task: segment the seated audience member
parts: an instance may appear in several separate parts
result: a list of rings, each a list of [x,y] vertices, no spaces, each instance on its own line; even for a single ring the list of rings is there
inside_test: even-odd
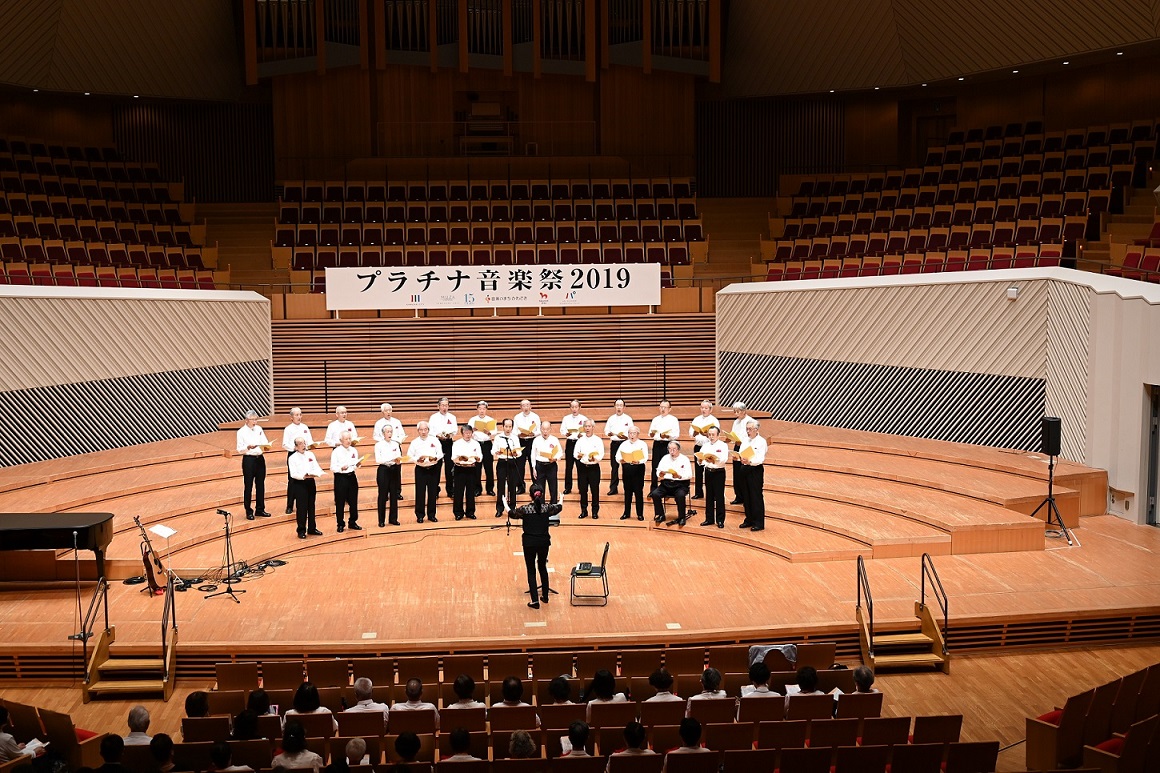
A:
[[[417,678],[411,678],[406,682],[405,691],[407,701],[402,703],[396,702],[391,710],[398,711],[432,710],[434,714],[436,730],[439,726],[439,714],[437,708],[431,703],[422,700],[423,690],[423,682]]]
[[[455,678],[453,685],[453,691],[457,697],[457,701],[444,707],[445,709],[459,709],[466,708],[470,709],[481,708],[485,708],[485,703],[474,700],[474,695],[476,683],[470,675],[465,674],[461,674]]]
[[[880,691],[873,687],[875,676],[873,672],[869,667],[863,665],[855,668],[853,672],[853,677],[855,685],[855,692],[862,693],[875,693]]]
[[[247,709],[252,711],[259,716],[271,713],[271,705],[268,693],[263,689],[259,688],[250,692],[247,701]]]
[[[174,742],[168,734],[158,733],[152,737],[149,745],[151,754],[153,759],[156,764],[156,769],[162,773],[169,773],[174,767],[173,754],[174,756]]]
[[[672,688],[674,683],[674,679],[670,673],[664,668],[660,668],[653,672],[649,678],[649,683],[657,692],[644,702],[663,702],[682,701],[683,699],[673,693]]]
[[[785,698],[785,704],[787,716],[789,711],[790,701],[797,695],[821,695],[823,693],[817,689],[818,678],[816,669],[810,666],[803,666],[797,670],[796,689],[792,687],[787,687],[787,694]]]
[[[653,755],[657,753],[647,747],[647,733],[645,728],[640,722],[632,721],[627,723],[624,729],[625,748],[614,752],[611,756],[628,756]]]
[[[627,700],[623,692],[616,692],[615,678],[609,670],[601,669],[596,672],[588,691],[588,705],[586,714],[588,721],[591,721],[591,705],[603,703],[624,702]]]
[[[446,758],[441,760],[441,762],[452,762],[477,761],[481,759],[470,754],[470,746],[471,744],[470,733],[465,729],[461,727],[452,731],[449,739],[450,747],[453,754]]]
[[[149,712],[144,706],[138,705],[132,708],[128,715],[128,725],[130,732],[124,738],[125,745],[148,745],[152,738],[147,733],[151,721]]]
[[[553,678],[549,684],[548,691],[554,705],[571,705],[574,703],[571,699],[571,686],[568,677],[562,675]]]
[[[307,681],[302,683],[296,691],[293,700],[293,707],[285,712],[284,720],[294,715],[309,714],[332,714],[331,710],[321,705],[319,690],[311,682]],[[334,730],[338,729],[337,721],[332,719]]]
[[[24,752],[25,744],[18,743],[10,732],[10,715],[7,708],[0,704],[0,762],[9,762],[17,759],[22,756],[33,757],[44,753],[43,748],[34,752]]]
[[[517,730],[513,732],[509,742],[509,758],[525,759],[528,758],[535,758],[539,756],[537,745],[527,730]]]
[[[571,723],[568,730],[568,738],[570,749],[563,756],[573,758],[593,756],[587,752],[587,746],[590,729],[588,724],[578,720]]]
[[[385,730],[388,721],[389,707],[385,704],[373,701],[373,682],[367,677],[358,677],[354,683],[354,693],[357,701],[355,705],[346,709],[346,713],[377,712],[382,712]]]
[[[276,769],[280,767],[285,769],[304,768],[312,768],[314,773],[318,773],[323,766],[323,760],[319,755],[307,748],[305,730],[299,722],[290,717],[285,723],[281,745],[282,751],[272,759],[271,767]]]
[[[252,709],[245,709],[236,716],[233,721],[233,731],[231,735],[231,740],[254,740],[259,738],[258,721],[258,716]]]
[[[742,686],[740,692],[741,697],[763,697],[776,696],[780,698],[780,694],[771,690],[768,684],[770,677],[770,668],[762,661],[758,661],[749,666],[749,677],[752,684]]]
[[[509,676],[504,679],[501,687],[502,702],[493,706],[493,709],[504,707],[527,706],[528,704],[522,701],[523,691],[523,686],[522,681],[519,677],[513,676]]]
[[[702,733],[702,728],[699,721],[691,717],[687,717],[682,720],[678,731],[682,741],[682,746],[667,752],[670,754],[708,753],[712,751],[700,745],[700,741]],[[668,766],[666,758],[665,771]]]
[[[125,741],[123,737],[110,733],[100,741],[99,752],[104,763],[97,769],[97,773],[128,773],[128,770],[121,762],[125,746]]]
[[[397,765],[405,764],[416,763],[422,745],[418,735],[412,732],[405,732],[396,737],[394,746],[396,754],[399,758]]]
[[[187,717],[194,718],[200,718],[209,716],[209,707],[208,694],[204,691],[194,691],[189,694],[185,701],[185,713]]]
[[[253,773],[252,768],[242,765],[234,765],[232,761],[232,751],[228,742],[224,741],[217,741],[211,746],[210,757],[213,765],[212,770],[216,773]]]
[[[720,688],[722,677],[721,673],[715,668],[708,668],[702,674],[701,681],[703,689],[701,693],[694,695],[689,698],[690,703],[695,700],[700,700],[727,697],[725,691]],[[686,716],[690,716],[691,706],[687,709]]]
[[[346,764],[348,768],[361,765],[366,765],[370,764],[366,740],[360,737],[350,738],[344,750]]]

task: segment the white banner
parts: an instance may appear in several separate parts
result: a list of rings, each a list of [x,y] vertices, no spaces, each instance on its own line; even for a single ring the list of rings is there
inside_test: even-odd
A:
[[[326,268],[326,306],[331,311],[350,310],[597,306],[635,306],[660,304],[660,264],[652,264],[398,267]]]

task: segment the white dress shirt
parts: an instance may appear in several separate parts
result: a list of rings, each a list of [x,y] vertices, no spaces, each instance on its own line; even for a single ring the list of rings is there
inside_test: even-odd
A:
[[[471,418],[469,422],[472,429],[472,438],[477,442],[482,443],[493,439],[497,433],[497,428],[487,432],[478,428],[477,425],[482,425],[487,422],[495,420],[485,413],[482,417],[476,415]]]
[[[432,457],[435,461],[432,463],[437,463],[442,460],[443,454],[442,447],[439,441],[429,434],[426,439],[419,437],[414,438],[408,446],[407,456],[418,464],[419,457]]]
[[[283,433],[282,440],[282,447],[287,451],[292,453],[295,449],[295,441],[300,437],[305,439],[308,447],[313,443],[310,431],[305,423],[292,423],[286,427]]]
[[[654,441],[663,440],[678,440],[680,436],[679,422],[677,418],[671,414],[656,416],[650,424],[648,434]]]
[[[744,439],[746,438],[746,425],[753,419],[746,414],[743,414],[742,416],[735,419],[731,428],[731,432],[739,438]]]
[[[636,441],[628,440],[621,443],[616,453],[617,463],[625,464],[624,458],[627,454],[638,450],[642,451],[644,455],[641,464],[648,461],[649,450],[647,444],[638,438]]]
[[[754,685],[750,684],[741,686],[740,694],[742,698],[756,697],[783,697],[778,693],[771,690],[767,684],[759,685]]]
[[[247,425],[243,425],[237,432],[236,443],[236,451],[245,455],[258,456],[262,455],[264,449],[259,446],[270,444],[261,426],[257,425],[251,428]],[[255,448],[249,448],[252,444]]]
[[[148,746],[153,738],[144,732],[138,731],[132,731],[124,737],[124,746]]]
[[[513,417],[514,430],[518,435],[525,436],[533,433],[538,435],[540,426],[540,417],[534,412],[529,411],[527,414],[520,412]]]
[[[458,433],[458,424],[455,416],[451,412],[443,413],[437,411],[429,418],[428,422],[430,430],[430,435],[434,436],[438,439],[449,439]]]
[[[457,464],[465,464],[469,466],[482,462],[482,451],[479,442],[473,439],[467,440],[460,438],[453,443],[452,450],[452,455],[453,461]],[[458,460],[465,457],[472,460],[467,463],[463,463]]]
[[[329,424],[325,435],[324,442],[332,448],[338,446],[341,442],[341,436],[343,432],[350,432],[353,440],[358,438],[354,425],[350,420],[341,421],[335,420]]]
[[[330,458],[330,469],[332,473],[352,473],[356,471],[359,458],[359,451],[353,446],[348,448],[341,445],[334,448]]]
[[[400,420],[392,416],[390,419],[383,417],[378,420],[374,425],[372,438],[377,442],[384,439],[385,429],[388,425],[391,427],[390,438],[399,443],[403,442],[406,438],[404,429]]]
[[[583,434],[583,428],[587,418],[582,414],[578,414],[574,415],[570,413],[564,416],[560,423],[560,428],[561,434],[567,436],[566,439],[576,439]]]
[[[486,704],[475,700],[471,698],[461,698],[455,702],[445,706],[443,710],[454,709],[477,709],[486,708]]]
[[[634,424],[631,418],[627,413],[618,415],[614,413],[606,420],[604,428],[604,435],[609,438],[621,440],[627,439],[628,428]]]
[[[402,455],[399,443],[392,439],[383,439],[376,443],[375,448],[375,462],[379,465],[387,465],[396,464]]]
[[[321,477],[323,472],[313,452],[311,451],[305,451],[300,453],[296,453],[291,456],[288,464],[290,477],[300,481],[305,480],[309,476]]]
[[[11,734],[0,732],[0,762],[8,762],[23,756],[33,756],[29,753],[24,751],[23,747],[17,742]]]
[[[670,691],[659,691],[654,695],[643,702],[685,702],[685,699],[681,698]]]
[[[759,434],[752,439],[745,438],[739,449],[739,453],[743,451],[747,448],[753,448],[753,457],[746,462],[752,466],[758,466],[763,464],[765,460],[767,449],[767,443]]]
[[[710,414],[709,416],[699,415],[692,420],[689,429],[689,437],[693,439],[696,446],[699,447],[708,442],[707,432],[710,427],[715,427],[720,428],[720,422],[716,417]],[[694,427],[701,429],[699,434]]]
[[[328,708],[324,706],[320,706],[319,708],[309,712],[299,712],[294,709],[288,709],[283,716],[283,725],[285,725],[286,720],[293,716],[303,714],[322,714],[331,715],[334,713]],[[332,725],[333,729],[337,734],[338,728],[338,724],[336,719],[332,716]]]
[[[708,461],[700,463],[707,469],[721,469],[725,468],[729,461],[729,446],[723,441],[719,439],[714,443],[706,443],[700,447],[699,452],[703,454],[710,454],[716,456],[717,460],[714,464]]]
[[[439,713],[437,707],[431,703],[422,701],[409,701],[403,702],[396,702],[391,710],[392,712],[405,711],[409,711],[430,710],[434,711],[435,729],[439,730]]]
[[[386,729],[388,721],[389,707],[385,704],[373,701],[372,699],[365,699],[357,702],[357,704],[346,709],[344,713],[359,713],[380,712],[383,714],[384,730]]]
[[[500,433],[496,435],[493,444],[493,457],[497,459],[513,459],[518,457],[523,452],[520,443],[520,439],[514,431],[509,434]],[[509,449],[512,455],[508,457]]]
[[[660,461],[657,469],[658,477],[662,479],[671,480],[689,480],[692,476],[692,466],[688,457],[678,453],[675,457],[670,454],[666,454]],[[676,478],[668,474],[669,470],[677,473]]]
[[[532,459],[534,463],[545,463],[551,461],[556,461],[558,457],[562,457],[562,450],[560,442],[555,436],[550,435],[546,438],[541,435],[537,435],[533,442],[531,447]]]
[[[588,436],[582,435],[576,442],[574,450],[574,458],[585,464],[596,464],[603,460],[605,452],[603,439],[596,435]],[[595,453],[595,457],[590,460],[589,455]]]

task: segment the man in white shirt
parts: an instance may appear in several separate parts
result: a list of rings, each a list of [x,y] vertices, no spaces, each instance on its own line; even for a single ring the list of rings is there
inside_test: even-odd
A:
[[[640,431],[635,425],[631,425],[627,430],[628,439],[619,444],[615,456],[621,468],[624,486],[624,511],[620,520],[629,520],[633,499],[635,503],[637,519],[644,521],[643,511],[644,483],[645,469],[648,459],[648,446],[639,439]]]
[[[676,417],[671,415],[671,403],[667,400],[662,400],[659,406],[660,413],[650,423],[648,434],[653,443],[652,450],[652,468],[651,481],[654,487],[658,483],[657,468],[660,461],[666,453],[670,441],[679,439],[680,435],[679,422]]]
[[[645,700],[645,702],[684,702],[684,700],[671,691],[674,683],[674,678],[666,669],[660,668],[653,672],[649,678],[649,685],[656,690],[654,695]]]
[[[748,416],[745,403],[739,401],[732,404],[732,409],[735,417],[730,431],[732,435],[739,439],[734,445],[734,450],[740,450],[741,441],[746,437],[746,426],[752,419]],[[734,461],[733,466],[733,484],[734,498],[729,504],[743,504],[742,485],[741,481],[744,475],[740,462]]]
[[[422,681],[417,678],[410,678],[407,682],[405,688],[406,702],[396,702],[391,709],[392,712],[407,711],[430,710],[434,711],[435,725],[436,731],[439,726],[439,712],[434,704],[422,701],[423,687]]]
[[[441,443],[430,436],[429,424],[421,420],[417,426],[418,437],[412,440],[408,447],[407,455],[415,464],[415,513],[419,524],[423,523],[426,517],[432,523],[437,522],[436,513],[436,504],[439,488],[439,476],[443,453]]]
[[[726,465],[729,459],[729,447],[719,438],[719,428],[712,427],[707,431],[706,442],[698,449],[701,457],[699,470],[703,469],[705,496],[705,518],[700,525],[724,528],[725,510]]]
[[[620,465],[617,453],[620,446],[628,437],[628,428],[633,426],[633,421],[625,412],[625,402],[621,399],[617,399],[614,404],[614,412],[606,421],[604,427],[604,435],[609,441],[609,455],[611,462],[610,488],[607,494],[611,496],[617,494],[620,477]]]
[[[444,763],[480,761],[481,759],[470,754],[470,747],[471,743],[470,734],[465,728],[457,728],[451,732],[449,739],[450,748],[453,753],[446,758],[441,758],[440,765]]]
[[[619,751],[613,752],[610,757],[653,755],[657,753],[653,750],[648,748],[646,743],[647,735],[646,730],[643,725],[635,721],[628,722],[624,729],[625,748]]]
[[[727,697],[725,691],[719,688],[722,682],[722,675],[716,668],[708,668],[702,673],[701,682],[703,689],[701,693],[690,696],[686,711],[686,717],[690,716],[691,712],[691,703],[696,700],[703,700]]]
[[[453,684],[453,691],[457,698],[455,702],[445,706],[444,709],[471,709],[486,708],[486,704],[475,700],[474,696],[476,684],[474,679],[469,674],[459,674]]]
[[[379,527],[386,527],[387,505],[389,501],[389,524],[398,526],[398,502],[401,497],[401,463],[402,449],[391,433],[384,433],[382,438],[375,445],[375,460],[377,467],[376,479],[378,491],[377,511]]]
[[[252,521],[256,516],[263,517],[271,517],[265,508],[265,488],[266,468],[264,452],[270,444],[262,428],[257,424],[258,414],[252,410],[246,413],[244,425],[236,432],[236,451],[242,454],[242,466],[244,485],[244,506],[247,519]],[[250,506],[253,501],[257,510]],[[257,496],[252,499],[254,492]]]
[[[452,447],[459,429],[456,417],[449,410],[449,398],[443,397],[438,402],[437,411],[430,416],[428,423],[430,434],[440,443],[442,450],[444,484],[448,496],[453,496],[454,488],[454,465],[452,461]],[[438,497],[440,491],[437,479],[435,496]]]
[[[565,477],[564,494],[568,496],[572,491],[574,466],[576,461],[574,454],[576,442],[582,433],[586,417],[580,413],[581,403],[577,400],[572,400],[569,404],[570,412],[564,416],[560,423],[560,430],[564,441],[565,465]]]
[[[746,424],[746,437],[738,450],[738,459],[742,472],[742,495],[745,517],[740,527],[756,532],[764,530],[764,500],[763,496],[764,466],[768,443],[759,434],[759,422],[752,419]]]
[[[502,428],[493,441],[493,456],[496,461],[496,474],[497,484],[495,517],[500,517],[506,513],[503,503],[505,496],[510,506],[514,506],[522,479],[523,457],[523,448],[520,439],[514,429],[514,424],[512,418],[505,418],[502,423]]]
[[[295,441],[300,437],[305,439],[307,448],[314,444],[309,428],[302,421],[302,412],[300,408],[295,407],[290,410],[291,424],[287,426],[283,433],[281,443],[283,448],[287,453],[287,464],[295,451]],[[293,482],[288,469],[287,478],[287,501],[285,513],[290,515],[294,510],[295,501],[292,492]]]
[[[710,427],[720,427],[719,419],[712,415],[713,402],[709,400],[703,400],[700,406],[700,415],[690,423],[689,436],[694,442],[694,453],[701,451],[707,440],[707,432]],[[694,481],[694,492],[692,498],[699,499],[704,495],[703,478],[703,470],[701,464],[697,463],[694,467],[695,476]]]
[[[521,401],[520,406],[521,410],[513,418],[514,428],[520,439],[523,452],[520,468],[520,480],[518,490],[519,495],[525,493],[526,487],[526,476],[535,477],[535,461],[532,457],[531,446],[541,429],[539,416],[531,410],[531,402],[526,399]],[[514,500],[510,505],[515,506]]]
[[[479,444],[473,437],[474,433],[470,425],[466,424],[461,428],[461,437],[453,443],[452,452],[453,462],[455,466],[453,500],[453,512],[456,521],[465,519],[475,520],[475,499],[480,476],[480,465],[482,461],[482,451]]]
[[[681,722],[678,732],[682,740],[682,746],[667,753],[665,765],[661,773],[668,773],[668,755],[682,754],[691,754],[712,753],[714,751],[700,745],[700,741],[702,733],[701,723],[693,717],[685,717]]]
[[[349,508],[349,526],[351,530],[363,530],[358,523],[358,489],[357,470],[359,466],[359,452],[352,446],[353,438],[351,431],[343,431],[340,436],[340,444],[333,449],[330,460],[330,469],[334,479],[335,513],[338,533],[344,532],[347,522],[344,518],[347,506]]]
[[[337,447],[341,441],[341,436],[343,432],[349,432],[354,440],[358,438],[354,424],[347,419],[347,410],[345,406],[338,405],[335,412],[336,419],[328,425],[324,441],[331,448]]]
[[[540,426],[540,433],[534,440],[531,446],[531,453],[535,462],[534,473],[534,482],[538,482],[548,493],[548,503],[555,503],[559,502],[558,491],[558,461],[563,455],[563,448],[559,441],[551,432],[552,425],[550,421],[544,421]]]
[[[798,695],[823,695],[824,693],[817,688],[818,682],[818,675],[816,669],[811,666],[803,666],[797,670],[796,685],[787,685],[785,700],[785,712],[788,717],[791,700]]]
[[[668,452],[660,461],[655,470],[659,480],[650,494],[654,504],[654,520],[658,523],[663,523],[665,519],[663,500],[669,496],[675,499],[677,510],[677,522],[680,527],[687,523],[686,508],[686,500],[688,495],[689,481],[692,476],[692,466],[688,458],[680,453],[680,443],[674,440],[668,443]]]
[[[401,421],[393,416],[393,406],[389,403],[382,403],[380,407],[383,416],[376,421],[373,430],[373,440],[377,442],[387,437],[394,440],[400,444],[406,439],[405,432]]]
[[[488,415],[488,403],[482,400],[477,403],[477,415],[470,420],[474,440],[479,443],[483,457],[482,462],[482,469],[485,485],[484,489],[477,480],[475,493],[477,497],[482,495],[485,491],[488,496],[494,496],[494,482],[493,441],[497,434],[494,418]]]
[[[580,493],[580,519],[586,518],[589,511],[589,500],[591,499],[591,511],[593,520],[598,519],[600,504],[600,463],[604,457],[604,441],[594,433],[594,421],[585,418],[583,433],[573,444],[573,457],[578,466],[577,476]]]
[[[128,715],[128,725],[130,732],[126,735],[124,740],[126,746],[149,745],[152,738],[147,732],[151,722],[150,714],[144,706],[138,705],[132,708]]]
[[[750,665],[748,672],[751,684],[741,686],[740,695],[742,699],[754,697],[781,697],[778,693],[771,690],[768,684],[771,674],[769,667],[762,661],[757,661]]]
[[[306,535],[321,536],[322,532],[316,528],[315,510],[316,502],[316,479],[322,476],[323,472],[312,451],[307,450],[307,441],[303,436],[295,440],[295,453],[291,455],[289,462],[289,474],[292,480],[297,514],[297,532],[299,539],[306,539]]]
[[[587,750],[588,739],[590,734],[590,729],[588,724],[584,721],[576,720],[569,725],[568,732],[568,738],[570,749],[561,757],[570,759],[591,757]]]
[[[373,701],[373,682],[367,677],[358,677],[354,683],[354,692],[357,704],[346,709],[346,713],[379,712],[383,715],[384,733],[388,723],[389,707],[385,704]]]

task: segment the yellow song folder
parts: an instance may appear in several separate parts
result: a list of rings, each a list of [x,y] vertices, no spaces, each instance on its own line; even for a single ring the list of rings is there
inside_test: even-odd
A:
[[[724,441],[739,444],[743,442],[743,439],[739,437],[731,431],[722,429],[719,437]]]
[[[700,461],[715,464],[720,460],[717,455],[710,453],[697,452],[693,455]]]
[[[369,455],[370,454],[365,454],[359,458],[356,462],[356,466],[361,466],[365,461]]]
[[[623,461],[629,463],[642,463],[645,459],[645,453],[643,449],[635,449],[621,454]]]
[[[706,435],[708,430],[716,425],[712,424],[713,423],[698,424],[694,421],[692,424],[692,428],[695,434],[700,435]]]
[[[663,474],[675,479],[679,478],[679,473],[675,470],[670,468],[663,470]]]
[[[597,460],[598,452],[594,451],[587,454],[589,462],[593,462]]]
[[[547,451],[541,451],[539,455],[542,460],[546,462],[551,462],[556,460],[557,458],[556,454],[554,450]]]
[[[487,419],[487,420],[476,418],[472,424],[473,428],[477,431],[490,433],[496,430],[497,424],[495,419]]]
[[[400,464],[413,462],[409,456],[405,455],[395,461]]]
[[[739,452],[731,452],[730,455],[732,459],[749,461],[754,455],[753,447],[745,447]]]

